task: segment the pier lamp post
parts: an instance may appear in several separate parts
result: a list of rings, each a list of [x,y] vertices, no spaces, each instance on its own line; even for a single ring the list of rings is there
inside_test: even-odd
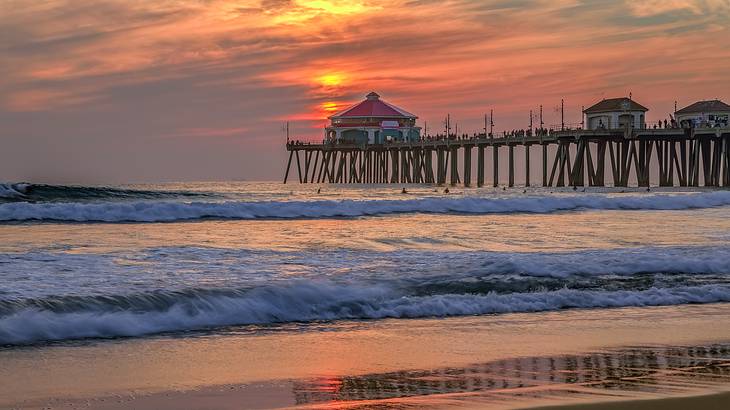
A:
[[[529,124],[530,133],[532,136],[533,130],[533,110],[530,110],[530,126]]]
[[[484,135],[486,139],[488,135],[488,118],[487,114],[484,114]]]

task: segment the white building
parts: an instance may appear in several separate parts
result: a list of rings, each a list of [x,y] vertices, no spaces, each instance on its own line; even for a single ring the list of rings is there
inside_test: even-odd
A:
[[[683,127],[713,127],[728,128],[730,124],[729,120],[730,116],[730,105],[718,100],[710,100],[708,101],[700,101],[681,109],[676,112],[676,121]]]
[[[619,98],[605,99],[590,107],[584,110],[586,128],[591,130],[602,129],[621,129],[629,127],[638,128],[645,128],[645,115],[648,109],[629,98]]]

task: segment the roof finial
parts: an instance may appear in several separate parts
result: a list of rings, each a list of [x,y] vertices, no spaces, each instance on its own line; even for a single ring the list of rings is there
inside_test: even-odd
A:
[[[380,96],[375,92],[371,92],[365,96],[369,100],[378,100]]]

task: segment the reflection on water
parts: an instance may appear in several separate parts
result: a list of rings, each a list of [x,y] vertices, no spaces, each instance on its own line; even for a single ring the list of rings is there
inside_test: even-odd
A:
[[[407,401],[393,399],[446,396],[452,399],[504,404],[507,400],[520,399],[575,398],[589,396],[632,396],[655,393],[664,394],[679,393],[695,389],[704,389],[730,384],[730,344],[696,347],[645,347],[597,352],[583,355],[572,355],[507,359],[461,367],[446,367],[437,369],[405,371],[334,378],[318,378],[294,383],[294,394],[297,405],[323,405],[389,408],[411,407]],[[416,407],[422,407],[425,403],[419,402]]]

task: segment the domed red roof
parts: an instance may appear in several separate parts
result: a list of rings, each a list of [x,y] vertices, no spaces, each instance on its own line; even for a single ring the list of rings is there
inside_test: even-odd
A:
[[[416,119],[416,116],[398,107],[381,100],[379,94],[372,92],[367,95],[365,100],[338,113],[328,118],[331,119],[362,118],[403,118]]]

